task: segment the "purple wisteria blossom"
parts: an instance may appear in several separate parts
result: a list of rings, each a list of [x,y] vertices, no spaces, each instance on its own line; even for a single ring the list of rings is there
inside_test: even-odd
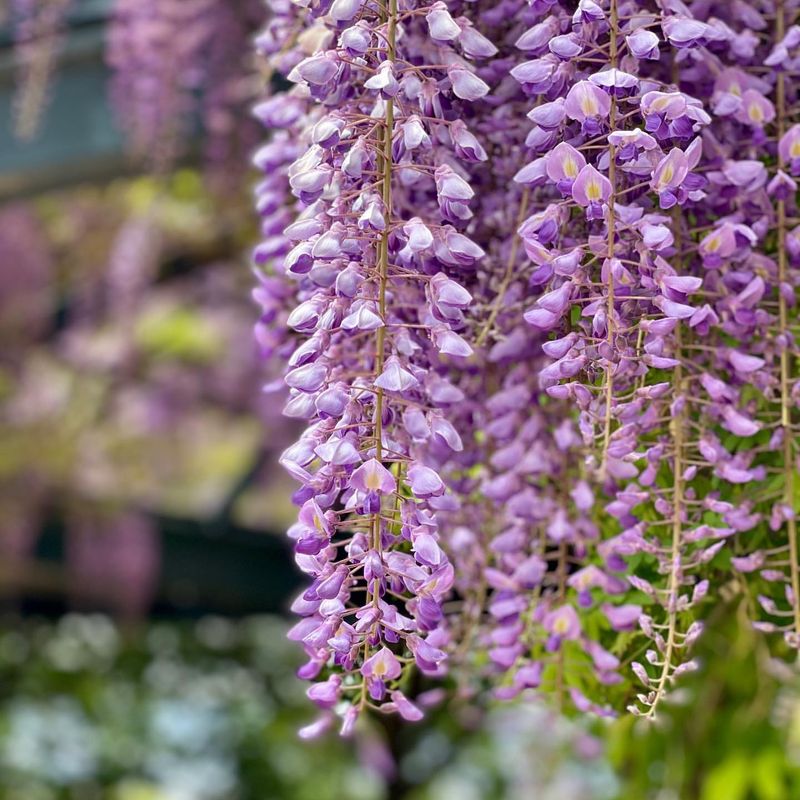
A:
[[[791,76],[800,66],[796,2],[647,4],[633,0],[442,2],[380,6],[355,1],[311,2],[304,11],[276,0],[258,48],[294,87],[259,104],[257,114],[275,133],[255,157],[264,177],[256,192],[264,237],[255,252],[262,314],[256,333],[265,355],[280,359],[289,393],[285,412],[308,425],[281,460],[297,481],[298,522],[289,532],[310,586],[293,604],[301,619],[291,633],[309,655],[300,675],[316,682],[308,694],[322,710],[320,729],[338,714],[347,733],[367,707],[418,720],[424,705],[409,697],[405,679],[412,668],[432,682],[451,670],[461,698],[489,686],[496,698],[549,695],[584,712],[607,715],[624,709],[652,718],[677,678],[696,667],[689,651],[702,630],[702,610],[732,568],[763,612],[760,628],[781,631],[790,648],[800,645],[800,576],[795,505],[797,460],[796,293],[800,263],[800,224],[795,197],[800,165],[800,97]]]
[[[489,95],[490,87],[472,61],[494,55],[493,44],[441,1],[409,11],[392,5],[384,16],[366,4],[335,2],[323,21],[327,6],[315,6],[304,24],[294,8],[277,3],[258,47],[295,86],[285,99],[277,94],[259,113],[266,124],[298,135],[271,141],[256,157],[266,176],[257,193],[263,218],[270,220],[278,152],[294,159],[283,171],[298,212],[283,234],[291,241],[270,260],[272,270],[291,284],[297,305],[282,319],[296,334],[279,347],[286,359],[287,414],[307,421],[306,433],[281,458],[302,485],[294,497],[301,510],[292,531],[299,566],[313,581],[292,607],[303,617],[290,634],[304,645],[309,659],[300,676],[317,681],[308,694],[327,713],[341,710],[343,733],[352,730],[359,714],[371,706],[416,720],[421,712],[399,689],[407,671],[414,667],[434,677],[443,673],[450,641],[442,606],[454,582],[454,571],[441,544],[439,511],[456,505],[429,450],[434,441],[440,453],[462,449],[460,435],[444,415],[460,396],[447,388],[447,365],[469,359],[474,352],[462,334],[471,296],[462,283],[485,255],[467,231],[475,193],[468,179],[470,166],[488,159],[482,144],[469,127],[469,107]],[[299,27],[319,42],[311,54],[290,31]],[[286,304],[287,294],[274,296],[267,278],[262,305]]]

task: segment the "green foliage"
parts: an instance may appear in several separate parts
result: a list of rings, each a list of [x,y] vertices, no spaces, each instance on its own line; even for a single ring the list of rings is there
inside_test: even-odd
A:
[[[334,738],[310,744],[298,739],[296,731],[311,715],[300,685],[293,679],[296,651],[286,640],[282,621],[257,617],[238,623],[212,617],[191,625],[155,624],[139,634],[125,638],[106,618],[69,616],[57,624],[35,623],[0,634],[0,799],[5,800],[176,800],[181,797],[196,800],[335,800],[378,800],[383,791],[374,778],[360,771],[346,743]]]
[[[138,322],[135,337],[136,342],[147,355],[162,359],[179,359],[197,363],[209,363],[220,357],[224,347],[224,342],[215,329],[203,316],[186,307],[153,308],[144,314]]]
[[[800,796],[800,768],[790,744],[789,723],[799,712],[795,671],[773,660],[764,638],[748,625],[743,600],[734,605],[720,604],[695,650],[702,669],[680,681],[670,703],[664,704],[654,725],[625,716],[611,725],[607,733],[608,754],[625,787],[617,800],[792,800]]]
[[[653,725],[629,716],[592,725],[551,715],[533,702],[482,709],[465,696],[430,712],[422,723],[402,726],[393,719],[375,722],[352,742],[333,736],[310,743],[299,739],[296,732],[313,714],[294,675],[298,652],[286,639],[282,620],[254,617],[238,622],[209,617],[196,623],[156,623],[127,636],[103,617],[66,616],[59,623],[29,622],[0,631],[0,800],[331,800],[697,800],[796,800],[800,795],[800,687],[793,671],[773,660],[763,638],[744,623],[744,607],[721,604],[697,650],[702,668],[681,681]]]

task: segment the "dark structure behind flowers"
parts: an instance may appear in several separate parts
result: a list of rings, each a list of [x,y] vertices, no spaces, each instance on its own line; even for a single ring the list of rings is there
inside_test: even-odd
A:
[[[781,633],[770,641],[776,653],[791,657],[800,642],[800,558],[797,529],[797,175],[800,169],[797,81],[800,34],[797,0],[701,2],[619,0],[384,3],[349,0],[298,5],[276,0],[257,48],[294,87],[261,103],[256,113],[275,133],[255,158],[265,176],[256,193],[264,237],[253,257],[263,269],[256,294],[264,313],[258,338],[283,369],[290,394],[284,413],[308,426],[281,460],[300,485],[298,523],[288,531],[310,588],[293,606],[301,619],[289,635],[305,647],[309,697],[323,710],[311,735],[335,723],[347,734],[369,708],[418,720],[432,695],[409,698],[411,671],[440,679],[448,670],[464,695],[549,696],[559,708],[606,716],[628,711],[651,718],[660,713],[661,701],[697,665],[691,651],[723,586],[741,593],[759,631]]]

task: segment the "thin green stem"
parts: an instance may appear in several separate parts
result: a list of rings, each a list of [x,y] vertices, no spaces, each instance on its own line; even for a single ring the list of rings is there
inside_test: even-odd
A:
[[[673,512],[669,580],[667,598],[667,632],[661,672],[654,693],[653,699],[644,717],[654,718],[658,704],[664,695],[671,672],[673,652],[675,648],[677,625],[677,605],[680,582],[682,531],[682,514],[684,490],[683,465],[685,401],[685,396],[679,412],[673,417],[670,426],[674,449],[673,464]],[[675,369],[673,384],[679,397],[685,392],[682,364],[679,364]],[[676,351],[680,352],[682,342],[680,325],[676,329]]]
[[[392,211],[392,138],[394,123],[394,106],[392,98],[385,100],[385,116],[382,133],[380,167],[382,172],[381,191],[386,225],[378,246],[377,260],[379,313],[385,324],[377,329],[376,336],[374,372],[377,377],[382,373],[385,361],[386,297],[389,269],[389,234]],[[383,432],[382,421],[384,401],[384,391],[379,387],[375,387],[375,458],[379,463],[383,459]],[[387,59],[394,61],[396,45],[397,0],[390,0],[387,23]],[[381,542],[382,508],[372,515],[371,526],[372,548],[380,553],[382,548]],[[371,593],[371,604],[377,608],[380,598],[376,584]],[[365,635],[363,655],[363,662],[369,657],[369,637]],[[364,707],[367,702],[366,680],[360,698],[360,708]]]
[[[603,446],[600,470],[601,478],[605,480],[612,425],[613,390],[613,377],[614,365],[611,360],[615,336],[614,325],[615,292],[613,271],[610,266],[615,250],[615,219],[616,171],[616,147],[609,143],[609,178],[611,189],[607,207],[608,218],[607,225],[607,258],[609,262],[607,273],[607,296],[606,319],[608,350],[604,392],[605,396],[605,409],[603,435]],[[617,67],[617,48],[618,26],[617,0],[610,0],[610,64],[613,69]],[[615,129],[617,108],[616,99],[612,94],[609,122],[611,130]]]
[[[792,428],[791,430],[791,371],[788,328],[788,308],[782,287],[787,281],[788,268],[786,242],[787,230],[786,209],[784,200],[779,200],[777,205],[778,262],[779,280],[778,300],[779,304],[779,332],[781,341],[780,360],[781,418],[783,429],[783,502],[791,510],[787,522],[787,528],[790,557],[790,580],[793,596],[792,600],[794,632],[796,636],[800,635],[800,565],[798,558],[797,520],[794,511],[794,481],[795,477]],[[784,72],[778,71],[776,79],[776,101],[777,135],[779,141],[784,136],[786,115],[786,89]],[[784,0],[777,0],[775,40],[780,42],[785,36],[785,15]],[[783,171],[784,165],[779,147],[778,154],[778,169]]]
[[[493,328],[497,317],[502,306],[504,298],[512,279],[517,258],[520,238],[517,231],[524,220],[527,210],[530,194],[530,190],[527,186],[522,194],[518,213],[504,276],[493,303],[488,317],[476,340],[476,346],[481,346]]]

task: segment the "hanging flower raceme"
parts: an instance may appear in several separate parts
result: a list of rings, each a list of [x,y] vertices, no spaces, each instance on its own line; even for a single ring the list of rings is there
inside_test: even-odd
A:
[[[297,303],[285,322],[301,338],[289,358],[285,381],[290,390],[285,412],[309,425],[299,441],[285,452],[281,460],[302,485],[294,497],[300,508],[299,521],[291,530],[299,566],[313,581],[292,606],[303,618],[290,635],[304,644],[309,660],[299,674],[315,681],[308,695],[326,711],[320,726],[330,722],[329,708],[342,715],[343,732],[351,730],[359,714],[370,707],[416,719],[420,713],[401,689],[411,666],[433,676],[443,673],[448,636],[441,605],[454,583],[453,569],[439,543],[437,511],[454,503],[437,471],[426,460],[430,436],[452,450],[460,447],[459,437],[443,413],[459,399],[447,391],[446,361],[468,358],[473,350],[459,333],[470,298],[459,277],[473,269],[484,252],[463,231],[471,217],[472,190],[463,164],[486,159],[479,143],[461,120],[461,109],[489,91],[465,56],[492,50],[464,20],[451,18],[443,5],[377,13],[368,5],[335,3],[331,8],[313,7],[276,49],[273,25],[261,39],[263,51],[275,51],[295,89],[260,108],[268,124],[289,103],[302,103],[303,113],[287,121],[294,138],[272,140],[257,158],[267,175],[258,197],[263,204],[286,148],[299,143],[301,149],[285,174],[300,213],[285,230],[288,252],[270,243],[255,254],[294,284]],[[282,301],[268,290],[268,304]]]
[[[477,301],[472,310],[475,343],[489,346],[480,353],[481,367],[462,374],[459,384],[465,398],[456,427],[464,434],[465,451],[445,467],[454,488],[462,497],[463,510],[446,520],[446,538],[455,559],[459,592],[464,599],[464,621],[454,623],[454,651],[463,674],[476,667],[471,651],[487,650],[489,664],[482,671],[498,697],[511,698],[521,693],[554,696],[584,710],[606,713],[607,687],[619,684],[618,661],[593,633],[599,625],[607,642],[611,629],[601,609],[602,598],[622,593],[627,586],[621,578],[608,573],[596,557],[599,532],[589,513],[593,505],[593,493],[582,476],[582,442],[566,404],[547,397],[538,377],[549,361],[541,349],[547,333],[536,334],[523,320],[530,291],[548,279],[539,262],[531,261],[516,231],[528,216],[545,237],[556,235],[564,217],[538,185],[510,181],[526,159],[525,130],[513,137],[506,120],[523,117],[531,105],[518,81],[508,81],[504,69],[516,73],[521,51],[513,44],[542,14],[521,4],[485,23],[491,40],[505,43],[497,58],[496,110],[482,123],[493,168],[491,176],[481,176],[479,242],[488,251],[475,280],[467,285]],[[524,169],[532,180],[550,170],[562,193],[568,193],[587,160],[564,142],[542,160]],[[553,127],[565,118],[563,103],[539,104],[530,115]]]
[[[209,164],[221,176],[242,164],[256,142],[257,126],[240,118],[255,95],[244,59],[248,51],[248,42],[262,14],[260,4],[255,0],[231,3],[220,0],[116,0],[108,27],[107,60],[112,70],[111,101],[131,152],[159,169],[170,166],[187,148],[187,140],[201,124],[205,134]]]
[[[792,652],[800,646],[800,567],[798,553],[795,490],[798,448],[795,418],[797,402],[795,314],[798,274],[792,246],[792,227],[797,216],[796,185],[798,142],[797,92],[788,73],[796,67],[798,42],[798,10],[795,3],[769,2],[759,10],[761,26],[771,33],[725,71],[725,79],[717,82],[716,91],[726,116],[716,132],[721,162],[719,171],[709,175],[717,189],[713,228],[700,243],[704,266],[713,276],[718,297],[715,307],[722,333],[708,361],[718,377],[708,379],[717,431],[706,433],[708,456],[713,461],[716,474],[729,485],[724,495],[732,508],[729,524],[738,533],[739,547],[731,565],[754,596],[751,604],[760,630],[781,633]],[[749,137],[750,147],[731,153],[724,142]],[[731,19],[734,31],[742,23]]]
[[[537,124],[529,137],[534,158],[515,178],[551,201],[545,208],[529,217],[518,229],[528,256],[538,266],[534,286],[537,297],[524,316],[531,327],[550,336],[542,347],[552,362],[540,371],[540,382],[551,397],[576,404],[580,411],[579,425],[589,459],[587,478],[606,540],[599,544],[603,570],[613,580],[625,573],[627,557],[640,553],[641,574],[627,576],[636,596],[605,605],[608,624],[630,624],[633,614],[655,647],[648,654],[649,668],[637,663],[636,672],[648,689],[639,698],[650,716],[674,677],[692,666],[686,651],[701,629],[686,612],[706,594],[702,569],[720,547],[706,541],[693,485],[700,465],[688,429],[693,410],[685,344],[695,328],[708,329],[713,311],[699,301],[704,278],[690,263],[694,256],[684,209],[702,207],[709,183],[704,175],[702,135],[712,121],[705,100],[688,93],[669,70],[677,56],[673,48],[690,49],[723,39],[703,23],[704,38],[692,39],[693,21],[665,12],[660,18],[635,3],[611,3],[563,15],[558,30],[569,31],[574,52],[560,52],[548,38],[532,48],[527,37],[519,39],[537,58],[512,72],[537,103],[528,116]],[[555,55],[571,68],[571,81],[563,81],[557,68],[534,83],[528,79]],[[659,23],[665,38],[653,31]],[[598,67],[598,55],[608,62]]]
[[[24,141],[37,135],[47,102],[52,77],[64,37],[63,32],[64,24],[71,5],[71,0],[11,0],[8,4],[9,21],[15,40],[14,54],[18,83],[15,101],[15,134]]]

